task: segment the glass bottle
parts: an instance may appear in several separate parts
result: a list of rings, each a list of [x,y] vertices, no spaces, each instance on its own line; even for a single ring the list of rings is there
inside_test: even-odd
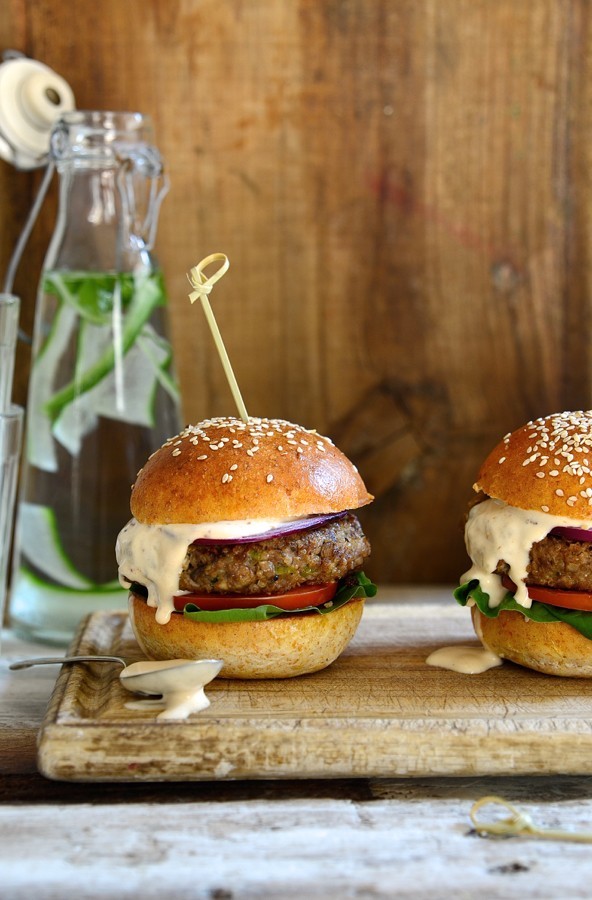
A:
[[[45,258],[37,300],[19,506],[10,622],[25,637],[56,643],[68,641],[83,615],[101,609],[126,608],[126,594],[118,583],[114,549],[117,534],[128,519],[130,488],[138,471],[152,451],[180,428],[179,398],[166,331],[166,295],[161,272],[151,253],[160,203],[166,189],[161,158],[153,144],[150,120],[140,113],[74,111],[63,116],[53,129],[50,154],[59,175],[59,205],[54,233]]]

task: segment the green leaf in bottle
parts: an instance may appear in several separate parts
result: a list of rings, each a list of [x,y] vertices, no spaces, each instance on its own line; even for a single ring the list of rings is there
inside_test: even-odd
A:
[[[34,366],[30,412],[36,426],[31,432],[35,436],[28,446],[28,460],[46,471],[56,471],[56,458],[53,443],[55,437],[74,457],[79,453],[82,441],[95,427],[98,415],[148,427],[154,425],[154,403],[159,385],[177,401],[178,389],[171,371],[172,354],[169,342],[158,334],[149,322],[154,310],[166,302],[163,282],[159,272],[107,274],[54,271],[46,274],[44,282],[45,291],[54,295],[57,304],[53,327],[47,336]],[[77,358],[69,382],[60,386],[58,380],[62,360],[73,341]]]
[[[83,359],[75,378],[53,395],[46,404],[45,408],[52,422],[56,420],[64,408],[76,398],[87,392],[114,369],[117,355],[124,356],[133,345],[138,335],[156,308],[164,302],[164,296],[161,279],[153,274],[147,273],[133,276],[123,275],[113,276],[113,306],[121,302],[123,319],[120,337],[114,332],[103,354],[90,366],[86,366]],[[130,277],[134,277],[134,291],[123,316],[123,305],[124,293],[121,283]],[[62,299],[68,302],[69,294],[63,294]]]

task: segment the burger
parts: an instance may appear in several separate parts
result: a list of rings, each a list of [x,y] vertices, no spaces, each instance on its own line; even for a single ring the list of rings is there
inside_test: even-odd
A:
[[[353,637],[362,616],[365,597],[373,596],[377,590],[361,569],[371,550],[354,511],[373,500],[352,462],[325,436],[283,420],[260,418],[215,418],[187,427],[157,450],[139,472],[131,494],[131,519],[119,534],[116,549],[120,582],[129,589],[129,618],[140,648],[150,659],[218,658],[223,661],[222,678],[282,678],[317,671],[334,662]]]
[[[503,438],[483,463],[474,488],[478,495],[468,515],[465,530],[466,547],[472,562],[454,595],[460,604],[470,606],[474,628],[483,645],[500,657],[544,673],[563,676],[592,677],[592,410],[560,413],[534,420]]]

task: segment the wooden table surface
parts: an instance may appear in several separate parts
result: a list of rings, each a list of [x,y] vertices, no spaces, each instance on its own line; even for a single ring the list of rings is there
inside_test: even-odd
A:
[[[79,784],[48,781],[36,771],[36,736],[59,669],[45,666],[20,672],[7,671],[11,659],[47,654],[48,647],[28,644],[9,634],[4,634],[0,664],[0,880],[2,897],[19,898],[161,897],[163,893],[174,898],[369,897],[590,897],[590,846],[557,840],[480,838],[473,829],[468,814],[475,799],[494,793],[515,803],[541,827],[592,830],[592,778],[583,776],[359,779],[106,784]],[[382,600],[450,603],[449,590],[400,588],[382,591]]]

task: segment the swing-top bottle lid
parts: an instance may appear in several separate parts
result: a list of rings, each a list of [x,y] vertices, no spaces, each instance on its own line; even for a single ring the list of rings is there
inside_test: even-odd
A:
[[[0,157],[11,163],[19,169],[31,169],[45,165],[48,156],[51,130],[57,119],[65,113],[75,109],[75,99],[71,88],[65,80],[46,65],[19,54],[9,52],[4,55],[4,60],[0,65]]]

